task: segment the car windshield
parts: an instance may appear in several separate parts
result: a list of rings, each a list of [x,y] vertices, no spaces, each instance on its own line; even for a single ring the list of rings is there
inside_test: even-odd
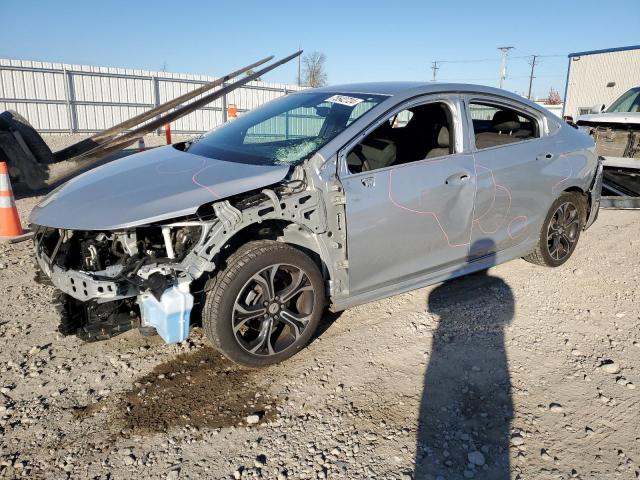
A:
[[[626,92],[613,103],[605,112],[611,113],[616,112],[620,113],[627,112],[640,112],[640,87],[636,87]]]
[[[354,93],[345,94],[312,91],[285,96],[252,111],[212,131],[189,147],[187,152],[195,154],[227,161],[264,165],[295,165],[308,158],[362,115],[387,98],[386,96]]]

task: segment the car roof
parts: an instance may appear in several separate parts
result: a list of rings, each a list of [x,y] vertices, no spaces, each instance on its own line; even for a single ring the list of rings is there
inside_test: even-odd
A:
[[[351,93],[384,95],[404,99],[420,95],[443,93],[459,93],[495,95],[524,104],[547,115],[553,115],[539,105],[524,97],[509,91],[484,85],[456,83],[393,81],[386,82],[371,82],[334,85],[313,89],[314,92],[321,92],[345,94]],[[302,90],[297,93],[303,93],[309,90]]]
[[[521,101],[527,100],[523,97],[512,93],[508,91],[483,85],[456,83],[426,82],[396,81],[391,81],[387,82],[370,82],[334,85],[314,89],[314,91],[323,91],[337,93],[356,93],[379,94],[392,96],[399,95],[404,95],[408,93],[421,94],[448,92],[483,93],[503,96]]]

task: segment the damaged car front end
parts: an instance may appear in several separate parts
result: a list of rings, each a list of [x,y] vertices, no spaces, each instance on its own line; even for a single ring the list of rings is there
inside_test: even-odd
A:
[[[42,227],[35,236],[37,262],[42,271],[62,294],[58,296],[61,318],[60,331],[65,334],[75,333],[85,340],[101,340],[138,326],[154,327],[167,343],[183,341],[188,334],[189,313],[194,301],[188,287],[194,278],[180,267],[180,263],[198,239],[202,229],[197,225],[182,226],[154,226],[121,231],[79,231]]]
[[[53,284],[59,292],[55,300],[61,315],[60,331],[64,334],[75,334],[86,340],[102,340],[139,326],[143,332],[157,333],[168,343],[182,342],[188,336],[191,310],[201,302],[205,282],[214,277],[228,250],[249,239],[279,239],[318,251],[327,248],[316,244],[327,229],[326,210],[320,193],[309,178],[310,172],[301,163],[342,130],[336,128],[308,136],[287,134],[284,140],[271,141],[269,127],[260,126],[260,110],[267,120],[292,110],[312,120],[325,121],[333,104],[325,102],[326,94],[299,94],[271,103],[255,112],[253,120],[241,118],[216,130],[203,139],[159,148],[114,161],[76,177],[52,192],[32,210],[30,221],[35,231],[36,260],[41,270],[40,279]],[[332,113],[343,117],[343,129],[351,109],[337,103]],[[361,114],[386,97],[366,96],[370,103]],[[258,127],[243,127],[243,121],[257,123]]]
[[[42,272],[62,294],[57,299],[61,316],[60,332],[67,334],[74,333],[86,340],[105,339],[136,327],[141,327],[143,331],[155,331],[168,343],[182,342],[188,335],[191,310],[194,304],[193,287],[200,278],[216,270],[217,257],[239,230],[272,219],[280,219],[285,216],[301,225],[307,224],[310,230],[319,231],[324,222],[316,193],[305,191],[303,179],[282,179],[270,188],[252,189],[222,200],[205,203],[190,214],[162,221],[124,228],[108,229],[59,228],[47,226],[39,207],[34,210],[32,221],[37,227],[35,239],[37,261]],[[279,178],[290,170],[276,167]],[[250,181],[241,183],[245,188],[254,186]],[[295,170],[293,176],[302,176],[301,170]],[[223,187],[219,182],[215,187],[222,192]],[[267,175],[265,183],[274,178]],[[217,172],[224,167],[216,165]]]

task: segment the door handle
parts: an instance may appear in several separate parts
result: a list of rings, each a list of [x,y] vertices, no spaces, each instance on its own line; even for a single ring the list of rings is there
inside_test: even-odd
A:
[[[554,154],[550,152],[546,152],[548,153],[544,153],[537,155],[536,159],[539,160],[550,160],[554,158]]]
[[[361,179],[361,182],[363,186],[369,188],[374,186],[375,184],[375,180],[373,176],[368,176],[370,177],[365,177]]]
[[[470,175],[464,172],[459,172],[457,173],[452,175],[446,178],[445,183],[447,185],[459,186],[466,182],[470,179]]]

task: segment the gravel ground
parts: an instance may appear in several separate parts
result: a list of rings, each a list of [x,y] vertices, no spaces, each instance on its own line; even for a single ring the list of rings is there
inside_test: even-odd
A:
[[[257,371],[239,369],[215,353],[198,327],[186,343],[169,347],[156,337],[143,337],[135,330],[104,342],[86,344],[73,337],[61,337],[56,330],[58,320],[50,301],[52,288],[35,284],[30,244],[0,245],[0,433],[0,478],[263,478],[496,479],[638,479],[640,474],[639,389],[640,341],[639,326],[640,224],[637,212],[603,211],[597,223],[583,235],[574,257],[561,269],[546,269],[517,260],[468,277],[326,316],[318,336],[307,349],[283,364]],[[23,220],[37,199],[22,199],[18,203]]]

